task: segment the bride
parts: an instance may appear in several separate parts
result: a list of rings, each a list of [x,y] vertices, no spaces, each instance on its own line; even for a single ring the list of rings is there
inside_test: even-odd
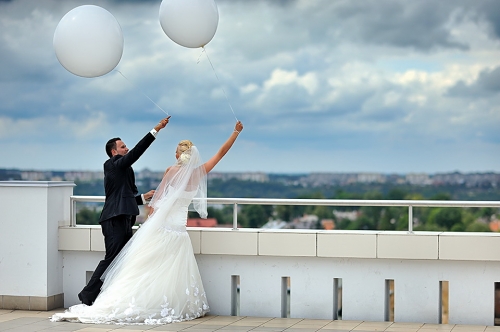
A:
[[[152,211],[146,221],[122,250],[103,275],[104,282],[99,295],[92,306],[81,304],[70,307],[66,312],[53,315],[51,321],[69,321],[86,323],[143,324],[154,325],[191,320],[205,315],[209,310],[209,306],[192,248],[189,236],[186,231],[187,214],[190,202],[203,219],[207,217],[206,185],[207,181],[206,176],[230,149],[243,128],[242,122],[238,121],[232,134],[215,155],[203,164],[196,146],[188,140],[184,140],[179,143],[176,150],[176,163],[168,168],[149,205]]]

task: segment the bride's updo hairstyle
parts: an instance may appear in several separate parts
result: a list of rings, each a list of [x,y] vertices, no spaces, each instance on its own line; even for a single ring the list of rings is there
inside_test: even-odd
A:
[[[191,141],[187,140],[183,140],[178,143],[179,148],[179,151],[182,153],[189,149],[194,145]]]
[[[193,145],[192,141],[187,140],[183,140],[179,142],[178,146],[178,150],[180,153],[178,160],[178,164],[181,165],[186,164],[189,160],[191,156],[191,150],[190,150]]]

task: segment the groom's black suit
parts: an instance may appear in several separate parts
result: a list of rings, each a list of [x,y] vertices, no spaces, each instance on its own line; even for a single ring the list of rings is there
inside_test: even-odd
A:
[[[104,164],[104,183],[106,199],[100,218],[100,223],[104,237],[106,253],[104,259],[100,261],[93,274],[89,282],[78,295],[80,300],[87,305],[91,305],[97,297],[100,291],[102,285],[101,276],[123,247],[132,236],[132,227],[135,223],[136,216],[139,212],[138,206],[143,204],[142,197],[138,193],[135,183],[135,177],[134,172],[131,166],[135,163],[156,138],[149,132],[139,143],[125,155],[116,155],[107,160]]]

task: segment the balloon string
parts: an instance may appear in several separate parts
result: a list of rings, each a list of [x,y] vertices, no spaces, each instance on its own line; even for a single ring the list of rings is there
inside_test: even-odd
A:
[[[209,62],[216,77],[220,85],[229,106],[236,120],[237,122],[238,120],[232,107],[230,103],[226,93],[215,70],[213,65],[204,46],[203,45],[203,49],[202,53],[204,52]],[[200,59],[198,57],[198,64]],[[201,53],[200,56],[201,58]]]
[[[203,46],[203,50],[200,54],[197,60],[197,64],[201,63],[200,62],[200,60],[202,56],[205,51],[204,47]]]
[[[126,77],[120,71],[115,69],[115,71],[119,73],[122,76],[133,86],[147,98],[155,105],[167,115],[169,115],[169,114],[153,101],[150,97],[140,90]]]

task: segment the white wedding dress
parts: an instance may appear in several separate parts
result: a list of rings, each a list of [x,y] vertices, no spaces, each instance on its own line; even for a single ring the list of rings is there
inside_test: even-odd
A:
[[[54,322],[63,320],[86,323],[143,324],[153,325],[184,321],[204,316],[209,310],[208,302],[205,293],[186,227],[188,207],[196,192],[180,191],[171,196],[165,195],[153,214],[135,234],[105,273],[105,277],[101,292],[92,306],[81,304],[70,307],[65,313],[56,314],[50,319]]]

